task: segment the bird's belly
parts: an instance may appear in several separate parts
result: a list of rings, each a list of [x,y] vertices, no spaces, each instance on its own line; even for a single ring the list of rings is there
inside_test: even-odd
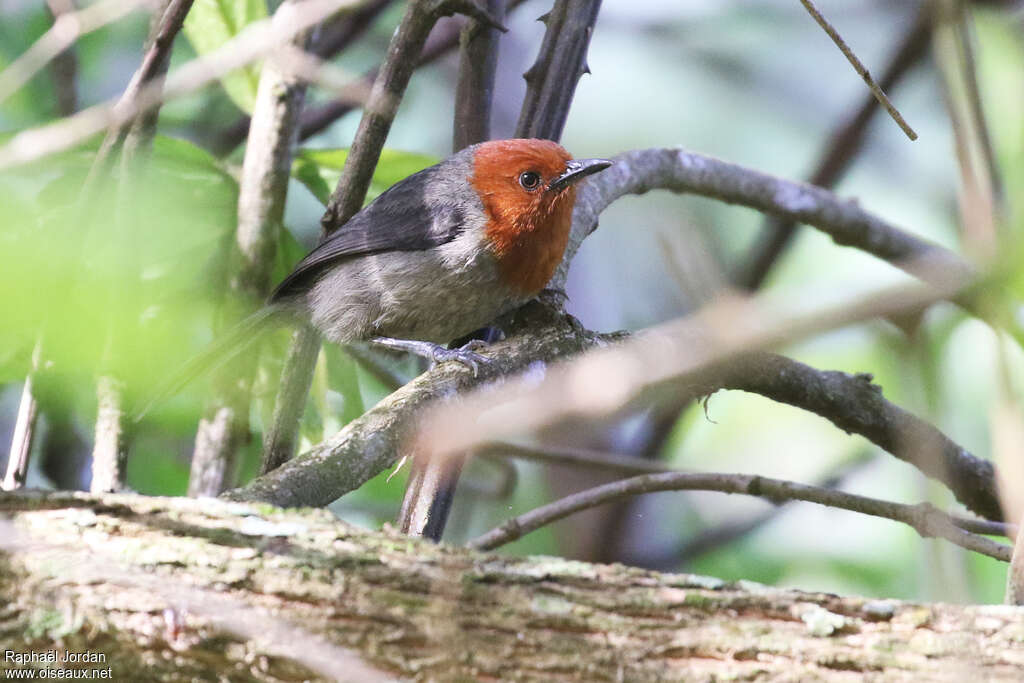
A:
[[[468,240],[462,236],[445,245],[426,251],[390,252],[360,257],[341,263],[313,287],[309,299],[312,322],[329,339],[341,343],[363,340],[376,336],[445,343],[486,325],[499,315],[523,303],[525,299],[503,285],[493,259],[486,251],[459,242]]]

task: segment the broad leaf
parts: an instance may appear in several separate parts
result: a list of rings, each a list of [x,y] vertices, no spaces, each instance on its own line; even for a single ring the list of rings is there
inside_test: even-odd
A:
[[[333,190],[337,184],[348,153],[348,149],[327,149],[313,150],[305,149],[297,153],[292,170],[293,176],[305,185],[322,203],[326,205]],[[438,159],[431,156],[394,150],[384,149],[375,171],[367,196],[366,201],[371,201],[392,185],[412,174],[438,162]]]

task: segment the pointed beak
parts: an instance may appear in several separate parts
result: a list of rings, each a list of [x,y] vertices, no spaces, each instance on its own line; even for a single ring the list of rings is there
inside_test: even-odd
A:
[[[566,170],[552,181],[547,188],[547,192],[552,193],[558,192],[575,183],[587,176],[597,173],[606,169],[612,165],[611,161],[603,159],[583,159],[579,160],[571,160],[567,163]]]

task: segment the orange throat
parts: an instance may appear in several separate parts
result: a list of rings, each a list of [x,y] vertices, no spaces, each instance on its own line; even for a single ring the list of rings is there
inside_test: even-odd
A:
[[[540,293],[553,276],[563,257],[570,233],[576,188],[570,187],[554,196],[536,195],[530,207],[503,205],[492,196],[484,196],[485,208],[489,217],[486,233],[503,281],[515,292],[530,297]]]

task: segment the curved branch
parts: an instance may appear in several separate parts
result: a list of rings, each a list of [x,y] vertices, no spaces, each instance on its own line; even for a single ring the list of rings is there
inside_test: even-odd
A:
[[[583,241],[596,227],[600,213],[617,199],[630,194],[641,194],[656,189],[703,196],[750,208],[791,221],[807,224],[830,236],[839,245],[857,248],[888,262],[916,277],[924,279],[969,278],[973,272],[972,266],[948,249],[907,232],[862,209],[855,200],[843,200],[827,190],[803,183],[781,179],[764,173],[676,147],[629,151],[616,157],[612,167],[582,182],[574,213],[573,229],[565,258],[551,287],[563,287],[569,262]],[[922,272],[921,262],[933,266]]]
[[[909,505],[879,500],[835,490],[753,475],[710,473],[663,473],[640,476],[603,485],[580,492],[536,509],[510,520],[501,526],[470,541],[468,547],[480,550],[490,550],[517,539],[552,522],[583,510],[634,495],[662,491],[699,490],[741,494],[766,498],[775,503],[800,500],[898,521],[911,526],[923,538],[943,538],[967,549],[1004,561],[1009,561],[1012,548],[960,529],[949,516],[928,503]]]
[[[870,374],[851,375],[835,371],[821,371],[785,357],[769,353],[755,353],[736,358],[729,363],[707,372],[707,379],[695,378],[688,389],[704,395],[720,389],[748,391],[809,411],[827,419],[847,433],[859,434],[886,451],[948,487],[959,501],[977,513],[991,520],[1003,519],[996,491],[994,466],[991,462],[975,457],[932,425],[886,400]]]

